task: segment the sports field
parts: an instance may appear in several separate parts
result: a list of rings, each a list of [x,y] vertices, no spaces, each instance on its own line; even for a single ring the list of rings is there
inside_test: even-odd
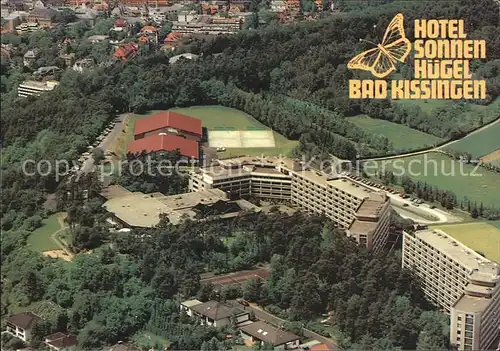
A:
[[[250,130],[257,127],[269,131],[271,130],[251,116],[239,110],[222,106],[194,106],[185,108],[174,108],[170,110],[201,119],[203,127],[207,127],[210,138],[210,131],[227,129],[230,130]],[[290,140],[278,133],[273,131],[275,147],[267,147],[271,144],[268,137],[266,143],[259,147],[253,147],[249,148],[245,147],[227,147],[225,151],[218,157],[223,158],[246,155],[255,156],[273,156],[280,155],[289,156],[294,148],[298,145],[298,141]]]
[[[368,171],[372,174],[376,171],[390,170],[397,176],[407,175],[411,178],[437,187],[441,189],[450,190],[456,194],[458,201],[463,200],[466,196],[469,200],[477,202],[478,206],[482,201],[484,205],[500,207],[500,175],[496,173],[483,168],[461,163],[441,153],[433,152],[429,153],[413,156],[380,161],[371,161],[366,165],[369,167]]]
[[[28,237],[27,242],[28,246],[33,250],[42,252],[47,251],[60,249],[60,247],[52,240],[51,236],[56,232],[61,229],[58,220],[59,215],[57,212],[41,222],[43,223],[42,227],[38,228]]]
[[[500,263],[500,229],[499,229],[493,225],[486,222],[474,222],[470,223],[430,226],[434,229],[440,229],[457,240],[480,254],[493,261]]]
[[[239,110],[222,106],[193,106],[184,108],[173,108],[169,110],[200,119],[203,127],[207,128],[210,136],[210,131],[231,130],[235,131],[240,130],[248,131],[255,129],[270,131],[272,130],[261,123],[251,116]],[[270,147],[272,138],[268,137],[265,144],[263,146],[247,148],[248,147],[226,147],[226,151],[219,154],[219,158],[225,158],[244,155],[257,156],[276,156],[280,155],[289,156],[294,148],[298,146],[298,141],[288,139],[280,134],[272,131],[274,139],[274,147]],[[134,129],[135,121],[161,111],[154,110],[142,115],[133,114],[125,127],[126,131],[123,140],[123,151],[126,155],[126,145],[134,139]]]
[[[357,116],[348,118],[349,121],[352,122],[359,127],[369,132],[386,136],[392,144],[394,150],[410,150],[433,145],[442,141],[442,139],[433,135],[422,132],[408,127],[404,125],[384,120],[377,119],[364,115]]]
[[[478,158],[482,156],[486,155],[500,148],[500,120],[498,122],[490,126],[485,129],[472,134],[450,145],[449,148],[457,151],[466,152],[470,153],[473,157]]]

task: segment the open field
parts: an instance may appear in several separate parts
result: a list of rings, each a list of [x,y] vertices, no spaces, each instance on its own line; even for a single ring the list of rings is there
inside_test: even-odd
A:
[[[61,248],[52,240],[51,236],[56,232],[61,229],[61,227],[58,221],[59,213],[56,213],[47,218],[42,221],[43,225],[42,227],[38,228],[28,237],[27,242],[28,246],[33,250],[42,252],[47,251],[58,250]]]
[[[466,152],[470,153],[474,157],[479,157],[484,156],[495,151],[500,148],[500,122],[498,122],[485,129],[472,134],[450,145],[449,147],[454,150],[462,152]]]
[[[500,263],[500,229],[486,222],[473,222],[471,223],[430,226],[434,229],[440,229],[442,230],[457,240],[480,254],[493,261]]]
[[[480,158],[480,159],[482,163],[488,163],[498,167],[500,167],[500,149],[497,150],[492,152]]]
[[[458,201],[463,200],[466,196],[469,200],[489,206],[500,207],[499,201],[500,197],[500,175],[496,173],[483,168],[461,163],[443,154],[435,152],[429,152],[429,153],[380,161],[374,161],[370,162],[367,171],[373,174],[377,171],[390,170],[397,176],[407,175],[414,180],[418,180],[445,190],[449,190],[455,193]]]
[[[375,119],[365,115],[361,115],[353,117],[349,117],[348,120],[363,129],[369,132],[386,136],[392,144],[395,150],[410,150],[427,146],[431,146],[442,141],[442,139],[430,134],[425,133],[408,127],[404,125],[384,120]]]
[[[447,107],[458,104],[456,101],[446,100],[420,100],[416,99],[406,100],[400,99],[402,100],[396,100],[391,103],[402,104],[409,106],[418,106],[424,112],[428,114],[432,113],[438,109],[443,107]],[[489,106],[479,105],[466,102],[460,103],[463,104],[473,112],[478,112],[487,111],[489,108]],[[500,103],[499,98],[490,105],[491,106]],[[494,118],[486,119],[485,122],[493,120]]]

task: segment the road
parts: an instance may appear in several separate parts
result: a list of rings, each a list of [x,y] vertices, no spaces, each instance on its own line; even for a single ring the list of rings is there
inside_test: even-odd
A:
[[[377,161],[393,159],[418,155],[423,154],[434,151],[435,152],[445,153],[443,149],[472,135],[476,133],[480,132],[495,125],[495,124],[500,123],[500,117],[467,134],[461,138],[454,140],[449,141],[442,145],[437,147],[430,147],[424,150],[417,151],[413,152],[409,152],[396,155],[389,156],[385,156],[363,159],[363,161],[370,161],[372,160]]]
[[[131,114],[129,113],[123,113],[125,114],[118,115],[116,119],[114,120],[115,124],[112,130],[100,143],[97,147],[101,148],[105,152],[109,150],[109,148],[122,131],[124,127],[124,122],[126,118]],[[80,170],[81,173],[88,173],[94,170],[94,162],[93,157],[90,157],[86,160],[85,160]]]
[[[267,322],[276,326],[282,326],[286,321],[265,311],[258,307],[252,304],[252,305],[244,307],[247,311],[249,309],[253,311],[256,317],[260,320]],[[316,340],[327,345],[329,350],[342,350],[342,348],[336,344],[336,343],[333,339],[322,336],[306,328],[302,328],[303,334],[305,338],[312,339]],[[241,308],[243,306],[239,304],[234,300],[229,302],[230,303]]]
[[[417,207],[408,199],[403,199],[397,194],[393,194],[386,191],[385,192],[391,201],[391,205],[402,217],[411,219],[418,223],[425,224],[434,224],[456,222],[462,221],[461,218],[454,216],[447,212],[436,208],[432,208],[427,204],[421,204]],[[374,191],[385,191],[380,189],[358,181],[350,177],[351,181],[358,184],[363,187],[366,187]],[[409,206],[405,206],[406,203]]]

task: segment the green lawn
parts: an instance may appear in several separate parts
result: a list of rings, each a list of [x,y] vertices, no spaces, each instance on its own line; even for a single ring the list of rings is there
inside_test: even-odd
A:
[[[52,234],[59,230],[61,228],[58,222],[58,217],[60,214],[56,213],[47,218],[42,221],[43,225],[42,227],[38,228],[28,237],[27,242],[28,246],[34,250],[42,252],[52,250],[57,250],[61,248],[51,239]]]
[[[203,127],[205,127],[209,130],[214,129],[217,127],[231,127],[237,130],[244,130],[249,127],[256,126],[262,127],[263,125],[253,117],[239,110],[222,106],[191,106],[193,107],[179,108],[173,108],[170,110],[200,119],[202,122]]]
[[[168,340],[165,339],[161,337],[150,332],[138,332],[138,333],[134,335],[132,339],[134,344],[138,346],[142,349],[148,349],[154,347],[156,344],[163,345],[165,349],[167,348],[168,344]]]
[[[209,130],[213,130],[217,127],[231,127],[236,130],[245,130],[249,127],[261,127],[266,129],[270,129],[251,116],[239,110],[222,106],[194,106],[183,108],[173,108],[170,110],[200,119],[203,126]],[[276,147],[272,148],[227,148],[227,150],[219,155],[220,158],[226,158],[243,155],[258,156],[262,155],[267,156],[278,156],[280,155],[289,156],[294,148],[298,145],[298,141],[290,140],[274,131]],[[126,136],[124,141],[126,145],[134,139],[134,125],[136,120],[143,118],[160,111],[155,110],[143,115],[132,115],[129,126],[127,128]],[[126,147],[124,147],[125,153],[126,155]]]
[[[490,153],[500,148],[500,122],[476,133],[472,134],[449,146],[451,149],[463,152],[469,152],[474,157],[480,157]]]
[[[486,222],[474,222],[470,223],[445,225],[440,225],[432,226],[432,228],[436,228],[442,230],[457,240],[480,254],[493,261],[500,263],[500,229]]]
[[[354,116],[347,119],[359,127],[369,132],[386,136],[392,144],[395,150],[411,150],[426,146],[431,146],[443,140],[441,138],[410,128],[404,125],[391,122],[385,120],[375,119],[365,115]]]
[[[450,190],[456,194],[459,202],[465,197],[472,201],[476,201],[478,205],[482,202],[486,205],[500,207],[499,201],[500,197],[500,175],[480,167],[474,172],[475,166],[463,164],[443,154],[435,152],[431,152],[424,154],[415,156],[379,161],[372,161],[367,164],[368,167],[377,167],[367,169],[371,175],[377,170],[382,171],[384,169],[393,171],[395,175],[401,176],[405,174],[409,176],[413,179],[428,183],[441,189]]]

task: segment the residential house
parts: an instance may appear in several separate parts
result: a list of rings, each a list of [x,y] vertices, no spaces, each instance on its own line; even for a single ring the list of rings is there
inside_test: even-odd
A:
[[[40,56],[40,54],[41,54],[39,49],[35,48],[35,49],[28,50],[24,55],[23,58],[23,62],[24,66],[28,67],[32,67],[33,65]]]
[[[6,323],[6,332],[23,341],[28,342],[31,338],[31,333],[33,326],[42,319],[40,317],[31,312],[22,312],[7,318]]]
[[[159,43],[158,42],[158,29],[153,26],[144,26],[140,31],[139,36],[148,38],[148,39],[147,43],[152,42],[155,44]]]
[[[17,11],[11,13],[7,16],[1,19],[6,23],[2,26],[9,32],[14,32],[17,26],[24,22],[25,18],[27,17],[27,13],[25,12],[21,12]]]
[[[62,333],[63,332],[58,332],[45,337],[45,344],[51,349],[57,351],[63,351],[70,350],[74,349],[77,343],[77,338],[75,335]]]
[[[98,15],[98,11],[94,9],[86,7],[84,4],[82,7],[78,8],[75,10],[75,14],[77,18],[80,22],[83,22],[92,27],[94,26]]]
[[[122,31],[127,30],[129,25],[127,21],[121,17],[114,22],[114,26],[112,30],[117,31]]]
[[[272,345],[275,350],[290,350],[297,349],[300,343],[300,337],[290,332],[286,331],[281,328],[277,328],[262,321],[258,321],[253,323],[245,325],[240,328],[241,335],[246,345],[251,347],[256,344],[261,345],[265,343]]]
[[[237,324],[244,323],[250,320],[250,311],[246,311],[239,308],[224,304],[224,303],[216,301],[210,301],[203,303],[197,300],[189,300],[180,304],[181,311],[186,311],[186,314],[191,317],[200,319],[201,324],[217,327],[222,327],[233,323]]]
[[[54,24],[57,13],[57,11],[53,9],[49,8],[35,8],[34,10],[30,12],[28,18],[28,22],[32,22],[37,23],[41,27],[47,28],[52,26]]]
[[[181,37],[182,37],[181,33],[175,32],[170,32],[166,37],[164,41],[164,44],[162,48],[164,50],[173,50],[182,46],[183,44],[181,41]]]
[[[138,44],[131,42],[130,42],[116,49],[114,56],[117,59],[124,61],[133,57],[137,54],[139,48]]]

